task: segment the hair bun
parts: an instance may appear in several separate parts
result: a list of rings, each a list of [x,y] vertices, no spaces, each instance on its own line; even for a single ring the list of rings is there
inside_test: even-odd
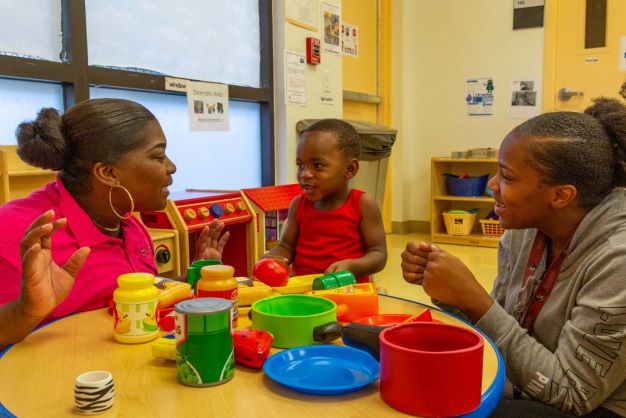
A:
[[[597,119],[602,124],[610,139],[616,146],[626,151],[626,107],[621,101],[611,98],[602,97],[593,99],[593,104],[585,110],[585,113]]]
[[[63,129],[63,123],[61,115],[59,111],[53,108],[42,108],[35,121],[21,123],[16,130],[17,144],[18,142],[17,153],[21,159],[30,164],[44,169],[61,170],[65,165],[66,159],[69,153],[68,144],[64,136]]]

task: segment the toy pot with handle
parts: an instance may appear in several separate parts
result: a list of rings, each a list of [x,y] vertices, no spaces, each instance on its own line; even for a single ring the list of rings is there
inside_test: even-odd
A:
[[[410,322],[387,328],[380,333],[381,397],[385,402],[394,408],[405,413],[423,417],[456,416],[470,413],[480,405],[481,397],[484,341],[481,335],[471,329],[448,324],[431,322]]]
[[[336,305],[332,300],[311,296],[295,294],[291,295],[280,295],[258,300],[251,307],[252,328],[267,331],[274,336],[273,346],[280,348],[290,348],[318,343],[326,343],[340,337],[342,326],[336,320]]]
[[[424,311],[416,315],[408,314],[382,314],[364,317],[342,327],[342,337],[344,344],[356,348],[363,350],[369,353],[378,361],[380,357],[380,334],[385,328],[403,323],[416,322],[433,322],[432,316],[429,309],[425,309]]]

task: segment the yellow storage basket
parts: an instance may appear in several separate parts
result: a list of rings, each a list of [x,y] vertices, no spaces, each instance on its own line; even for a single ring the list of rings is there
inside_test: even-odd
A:
[[[470,235],[474,225],[476,217],[475,213],[460,214],[454,213],[443,212],[443,216],[446,228],[447,233],[450,235],[462,236],[465,235]]]

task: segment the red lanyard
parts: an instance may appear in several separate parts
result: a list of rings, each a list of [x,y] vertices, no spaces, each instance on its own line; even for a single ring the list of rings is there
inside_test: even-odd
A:
[[[557,257],[545,271],[539,284],[527,307],[525,314],[520,322],[521,326],[527,329],[529,333],[532,333],[536,318],[547,300],[557,280],[563,260],[567,252],[568,243]],[[544,234],[537,230],[537,232],[528,261],[523,283],[525,287],[529,278],[534,274],[543,254],[546,244],[546,238]]]

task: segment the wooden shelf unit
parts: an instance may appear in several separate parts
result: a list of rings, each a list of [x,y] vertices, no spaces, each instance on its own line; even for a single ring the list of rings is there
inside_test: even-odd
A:
[[[483,235],[479,220],[484,219],[493,208],[495,203],[494,199],[486,195],[478,197],[453,196],[448,194],[445,179],[445,174],[478,176],[488,174],[490,178],[497,173],[498,166],[497,159],[459,159],[432,157],[431,162],[431,242],[466,245],[494,247],[498,246],[499,237]],[[447,234],[442,212],[450,210],[467,210],[475,208],[479,209],[471,235],[457,236]]]
[[[56,174],[54,171],[39,169],[28,164],[21,160],[17,154],[15,145],[0,145],[0,204],[19,198],[25,197],[35,190],[50,182],[55,180]]]

